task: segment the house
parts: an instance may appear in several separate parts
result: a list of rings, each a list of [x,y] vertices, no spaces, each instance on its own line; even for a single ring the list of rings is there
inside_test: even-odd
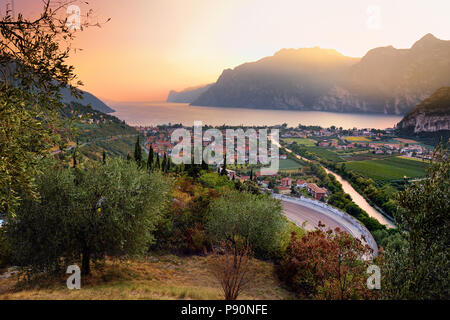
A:
[[[323,188],[318,187],[315,183],[309,183],[308,185],[307,183],[307,188],[308,192],[314,199],[319,200],[323,199],[327,194],[327,190]]]
[[[286,187],[291,187],[292,185],[292,179],[290,178],[282,178],[281,181],[281,186]]]
[[[279,194],[285,195],[289,195],[291,192],[291,188],[282,186],[280,186],[279,188],[278,186]]]
[[[284,155],[280,155],[280,160],[287,160],[287,155],[283,154]]]
[[[297,186],[297,188],[302,188],[302,189],[306,187],[307,186],[307,182],[303,180],[297,180],[296,184]]]

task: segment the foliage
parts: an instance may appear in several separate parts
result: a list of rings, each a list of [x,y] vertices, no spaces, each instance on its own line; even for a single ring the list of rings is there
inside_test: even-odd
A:
[[[450,162],[447,151],[447,147],[443,148],[439,145],[434,152],[435,156],[428,170],[427,178],[409,186],[395,198],[401,206],[396,216],[400,232],[396,237],[394,241],[390,241],[387,247],[385,258],[386,262],[383,272],[386,297],[393,299],[449,299],[450,277],[450,197]]]
[[[37,199],[34,177],[40,172],[38,164],[40,158],[46,155],[48,148],[58,142],[57,129],[61,127],[58,118],[57,111],[62,107],[60,89],[69,87],[74,95],[80,97],[79,93],[71,84],[82,84],[76,81],[72,67],[66,64],[70,49],[69,44],[73,36],[65,25],[65,21],[57,18],[58,9],[49,10],[50,0],[45,0],[43,13],[36,20],[27,20],[21,14],[14,22],[10,16],[4,17],[0,22],[0,212],[13,214],[21,199],[20,194],[24,193]]]
[[[258,257],[273,257],[279,254],[281,243],[281,237],[286,227],[285,220],[283,219],[281,202],[266,195],[257,195],[235,191],[231,191],[223,195],[211,204],[205,227],[210,238],[216,243],[223,241],[227,241],[234,242],[238,239],[243,239],[244,243],[250,245]]]
[[[188,177],[181,177],[176,180],[173,194],[174,200],[169,210],[163,216],[159,222],[155,234],[156,238],[156,242],[153,248],[160,250],[166,250],[174,252],[190,254],[197,254],[202,252],[209,247],[209,241],[204,226],[209,206],[211,202],[219,196],[213,185],[208,188]],[[216,172],[215,176],[220,176]]]
[[[318,229],[299,238],[293,231],[291,241],[279,266],[279,274],[281,279],[302,298],[335,300],[360,299],[368,299],[376,295],[367,289],[365,274],[370,261],[363,260],[363,256],[369,256],[371,250],[349,234],[336,229],[334,233],[330,230],[326,232]]]
[[[237,247],[229,243],[223,242],[220,246],[220,251],[213,250],[213,257],[208,262],[208,266],[216,278],[220,283],[224,294],[225,300],[237,300],[239,294],[250,284],[250,266],[252,253],[248,244],[240,247]]]
[[[133,162],[117,159],[110,159],[103,165],[89,165],[84,169],[69,169],[59,168],[53,163],[48,166],[44,173],[37,179],[38,189],[41,195],[41,200],[37,202],[30,198],[26,198],[18,209],[16,216],[8,219],[6,226],[8,240],[11,244],[15,262],[31,272],[42,271],[54,271],[63,266],[77,262],[82,258],[82,270],[86,275],[90,272],[90,260],[104,259],[105,255],[140,255],[146,252],[154,239],[153,231],[158,220],[169,202],[170,184],[159,174],[150,174],[140,168]]]

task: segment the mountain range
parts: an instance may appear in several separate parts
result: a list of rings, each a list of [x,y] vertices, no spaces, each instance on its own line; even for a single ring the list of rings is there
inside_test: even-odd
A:
[[[347,57],[334,50],[317,48],[283,49],[272,56],[250,63],[246,63],[235,68],[225,70],[215,83],[207,87],[186,92],[180,101],[200,106],[237,107],[308,111],[354,112],[396,114],[405,114],[440,87],[450,86],[450,41],[438,39],[431,34],[427,34],[408,49],[397,49],[391,46],[372,49],[362,58]]]

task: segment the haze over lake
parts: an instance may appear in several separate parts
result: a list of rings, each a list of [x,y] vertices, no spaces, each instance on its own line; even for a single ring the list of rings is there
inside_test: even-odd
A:
[[[140,103],[132,102],[134,103],[111,103],[110,106],[117,111],[113,115],[133,126],[139,125],[144,126],[181,123],[187,126],[192,126],[195,121],[202,121],[204,125],[211,125],[216,126],[224,124],[237,126],[240,125],[248,126],[253,125],[274,125],[286,123],[290,126],[295,127],[300,124],[305,125],[318,125],[324,127],[337,126],[345,129],[354,128],[367,128],[384,129],[394,127],[403,117],[397,115],[340,113],[305,111],[289,111],[234,108],[204,107],[191,106],[183,103],[150,102]]]

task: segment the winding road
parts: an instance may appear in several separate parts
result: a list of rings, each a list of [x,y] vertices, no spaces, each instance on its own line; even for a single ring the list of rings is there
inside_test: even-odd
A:
[[[324,225],[327,230],[329,228],[333,230],[337,228],[348,233],[354,238],[359,239],[368,244],[374,251],[376,256],[378,252],[378,247],[373,239],[366,239],[370,241],[363,240],[365,238],[360,230],[355,225],[344,219],[331,213],[325,209],[305,203],[306,204],[301,204],[296,201],[282,200],[282,202],[284,209],[284,214],[287,218],[298,226],[306,229],[307,230],[314,230],[319,226],[319,222]]]

